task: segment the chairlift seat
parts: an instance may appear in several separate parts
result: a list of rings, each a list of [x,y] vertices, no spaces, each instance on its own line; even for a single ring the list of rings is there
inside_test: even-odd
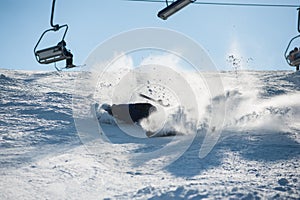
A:
[[[70,57],[66,55],[65,54],[63,48],[60,46],[54,46],[45,49],[39,50],[35,52],[35,55],[39,63],[43,64],[47,64],[59,61],[64,60]]]
[[[299,58],[297,59],[296,59],[292,61],[291,61],[290,65],[293,66],[299,66],[300,64],[300,58]]]
[[[296,52],[290,53],[286,58],[290,66],[299,66],[300,64],[300,51],[298,51]]]

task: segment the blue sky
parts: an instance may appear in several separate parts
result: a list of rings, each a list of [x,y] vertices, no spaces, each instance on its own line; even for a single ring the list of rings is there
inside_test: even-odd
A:
[[[297,34],[297,8],[238,7],[231,7],[200,5],[190,5],[165,21],[160,19],[155,15],[166,5],[162,3],[149,3],[131,2],[119,0],[76,0],[56,0],[55,23],[62,24],[66,23],[70,26],[66,39],[68,48],[72,50],[75,64],[83,64],[91,51],[102,42],[119,33],[137,28],[150,27],[159,27],[171,29],[178,31],[188,36],[200,44],[208,53],[219,69],[224,70],[232,69],[227,60],[229,55],[233,54],[244,61],[243,68],[259,70],[289,70],[293,69],[286,64],[283,54],[290,39]],[[36,61],[33,54],[33,49],[42,32],[51,27],[49,23],[52,0],[0,0],[0,23],[1,27],[0,48],[0,68],[28,70],[53,70],[53,65],[40,65]],[[298,0],[287,1],[283,0],[249,0],[247,3],[299,4]],[[230,1],[210,1],[213,2],[235,2],[246,3],[240,0]],[[300,40],[294,44],[300,46]],[[245,62],[251,58],[250,63]],[[55,44],[45,44],[50,46]]]

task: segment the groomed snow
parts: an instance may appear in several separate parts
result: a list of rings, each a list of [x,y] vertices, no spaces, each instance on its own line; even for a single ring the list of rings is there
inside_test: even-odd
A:
[[[128,162],[124,164],[123,152],[150,152],[168,143],[170,138],[149,138],[138,139],[125,137],[108,118],[103,126],[110,135],[106,135],[113,143],[102,144],[108,155],[95,154],[82,143],[77,133],[72,113],[72,96],[74,91],[75,81],[81,72],[32,72],[0,70],[0,156],[0,199],[300,199],[300,73],[289,71],[241,71],[220,73],[225,88],[226,117],[220,139],[209,154],[205,158],[199,159],[199,150],[205,136],[205,126],[198,127],[197,135],[186,151],[176,161],[162,169],[155,170],[152,166],[137,169]],[[167,158],[161,157],[157,162],[164,162]],[[111,87],[108,83],[101,87]]]

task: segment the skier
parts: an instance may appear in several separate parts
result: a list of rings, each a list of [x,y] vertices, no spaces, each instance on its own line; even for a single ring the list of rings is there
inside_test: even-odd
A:
[[[291,63],[296,63],[296,61],[300,59],[300,50],[296,47],[291,51],[289,53],[288,58]],[[296,71],[299,71],[299,63],[298,65],[294,64],[295,68],[296,66]]]
[[[64,54],[67,58],[66,59],[66,67],[64,68],[68,68],[67,69],[76,67],[73,63],[73,55],[70,51],[66,49],[66,42],[63,40],[61,41],[56,45],[59,46],[61,48]]]

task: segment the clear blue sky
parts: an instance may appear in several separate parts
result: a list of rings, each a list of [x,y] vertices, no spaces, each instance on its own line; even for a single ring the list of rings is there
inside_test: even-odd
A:
[[[230,53],[245,59],[250,58],[254,59],[244,68],[267,70],[294,69],[287,65],[283,57],[284,51],[289,40],[297,34],[297,8],[234,7],[230,7],[199,5],[190,5],[164,22],[155,15],[166,5],[162,3],[150,3],[130,2],[119,0],[56,0],[55,23],[62,24],[66,23],[70,26],[66,39],[68,48],[72,49],[75,64],[83,63],[91,51],[99,44],[114,35],[132,29],[146,27],[160,27],[169,28],[180,32],[190,37],[199,43],[207,50],[219,69],[231,69],[226,59]],[[49,23],[52,0],[0,0],[0,24],[1,30],[0,45],[0,68],[28,70],[53,70],[53,65],[41,65],[36,62],[33,53],[33,49],[38,39],[44,30],[51,27]],[[239,0],[231,1],[226,2],[288,4],[299,4],[299,0],[249,0],[245,1]],[[300,45],[300,40],[295,45]]]

